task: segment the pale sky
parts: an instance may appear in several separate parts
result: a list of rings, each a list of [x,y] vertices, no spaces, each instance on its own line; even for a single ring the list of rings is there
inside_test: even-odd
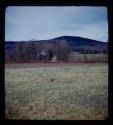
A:
[[[97,40],[105,42],[108,40],[108,27],[107,12],[107,8],[105,7],[85,7],[79,6],[81,7],[71,6],[51,6],[53,7],[45,6],[34,6],[30,7],[15,6],[11,6],[6,8],[5,19],[5,41],[12,41],[31,40],[33,39],[38,40],[51,39],[56,37],[63,36],[78,36]]]

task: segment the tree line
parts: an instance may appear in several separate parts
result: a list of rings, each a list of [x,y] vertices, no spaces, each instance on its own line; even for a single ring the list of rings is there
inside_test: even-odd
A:
[[[69,45],[66,40],[56,41],[58,40],[51,42],[44,41],[38,42],[29,41],[27,42],[18,42],[14,47],[9,49],[5,49],[5,63],[21,63],[38,62],[42,61],[46,62],[47,61],[51,61],[52,58],[55,54],[57,58],[57,61],[65,61],[65,62],[69,61],[69,54],[73,51],[72,46]],[[89,46],[76,46],[74,51],[76,51],[78,49],[81,53],[82,54],[96,54],[101,53],[106,54],[108,53],[108,49],[107,48],[103,48],[98,46],[93,47]],[[49,52],[47,52],[48,54],[44,57],[45,59],[43,60],[43,56],[42,58],[41,53],[43,50],[47,50]]]
[[[63,40],[59,42],[55,41],[54,44],[50,43],[42,42],[22,42],[15,45],[16,46],[10,49],[5,49],[5,62],[8,63],[14,63],[12,62],[19,63],[33,62],[37,62],[41,61],[41,56],[40,54],[43,49],[45,49],[49,51],[49,53],[46,57],[46,60],[44,61],[50,61],[50,58],[48,57],[56,55],[58,61],[66,61],[69,53],[70,53],[71,50],[69,45],[68,45],[66,41]]]

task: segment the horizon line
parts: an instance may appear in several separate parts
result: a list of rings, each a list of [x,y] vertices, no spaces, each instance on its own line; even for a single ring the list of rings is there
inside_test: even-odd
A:
[[[42,41],[55,39],[61,37],[80,37],[81,38],[93,40],[101,42],[107,43],[107,41],[105,42],[106,41],[102,41],[94,39],[84,37],[78,36],[74,36],[66,35],[62,35],[64,36],[53,37],[55,38],[45,39],[37,40],[33,38],[34,39],[26,40],[18,40],[20,41],[14,40],[15,41],[9,40],[3,40],[6,42],[24,42],[37,41]]]

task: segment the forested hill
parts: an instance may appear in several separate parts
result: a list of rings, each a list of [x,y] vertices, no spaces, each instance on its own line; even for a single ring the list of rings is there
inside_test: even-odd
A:
[[[108,44],[104,42],[90,39],[86,38],[79,37],[75,36],[62,36],[60,37],[59,37],[47,40],[40,40],[36,41],[38,40],[32,41],[6,41],[5,43],[5,47],[6,49],[10,49],[11,51],[11,49],[17,47],[15,46],[21,45],[27,43],[27,44],[30,43],[35,43],[36,45],[36,42],[38,47],[39,43],[41,45],[44,47],[45,45],[46,47],[51,45],[49,44],[52,44],[54,46],[63,42],[64,43],[68,45],[71,49],[71,51],[76,51],[82,53],[107,53],[108,51]]]

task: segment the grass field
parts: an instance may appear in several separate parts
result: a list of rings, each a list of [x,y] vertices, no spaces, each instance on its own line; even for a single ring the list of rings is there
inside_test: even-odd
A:
[[[14,119],[41,120],[102,120],[107,118],[108,116],[108,66],[106,65],[100,65],[96,64],[98,65],[87,65],[81,66],[83,65],[52,67],[46,67],[14,68],[5,68],[5,84],[6,96],[5,100],[6,106],[6,118]]]

